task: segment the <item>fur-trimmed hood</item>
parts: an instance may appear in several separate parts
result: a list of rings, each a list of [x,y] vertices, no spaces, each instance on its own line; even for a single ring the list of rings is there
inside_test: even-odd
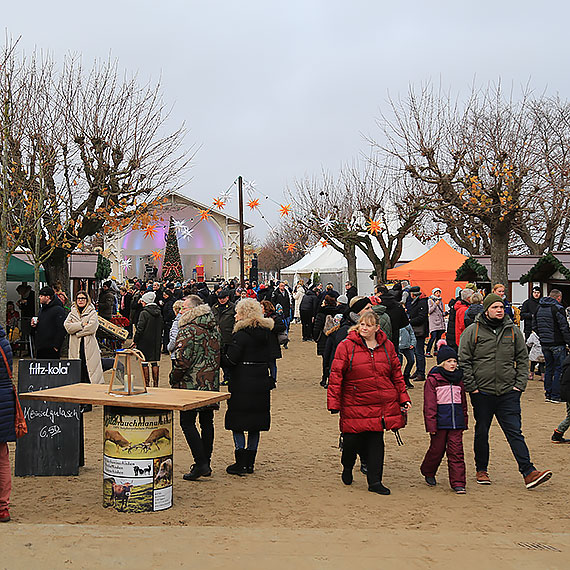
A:
[[[210,313],[213,319],[213,314],[210,307],[204,303],[190,309],[182,314],[179,321],[179,327],[183,327],[183,326],[200,317],[206,315]]]
[[[248,318],[239,320],[235,324],[233,331],[234,333],[247,328],[264,328],[270,330],[272,330],[274,326],[274,321],[270,318],[262,318],[250,317]]]

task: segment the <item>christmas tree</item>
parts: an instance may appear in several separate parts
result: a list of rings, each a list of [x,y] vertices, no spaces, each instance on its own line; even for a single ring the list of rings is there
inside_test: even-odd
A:
[[[184,279],[181,260],[175,227],[173,225],[173,219],[171,215],[169,223],[169,230],[167,235],[164,258],[162,272],[163,279],[170,279],[180,281]]]

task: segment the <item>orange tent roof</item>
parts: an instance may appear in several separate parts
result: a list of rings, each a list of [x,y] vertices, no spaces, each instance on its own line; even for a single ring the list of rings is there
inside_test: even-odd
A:
[[[463,264],[467,257],[451,247],[445,240],[441,239],[438,243],[427,252],[416,259],[393,269],[388,270],[387,274],[388,280],[398,280],[407,279],[411,284],[420,286],[423,293],[429,296],[433,288],[438,287],[442,290],[442,296],[445,302],[455,297],[456,287],[464,287],[468,282],[455,282],[456,270]]]

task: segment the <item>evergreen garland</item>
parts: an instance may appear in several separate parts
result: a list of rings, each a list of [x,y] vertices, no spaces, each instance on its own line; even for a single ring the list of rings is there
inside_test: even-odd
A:
[[[106,279],[111,273],[111,264],[110,260],[104,257],[99,253],[97,260],[97,265],[95,274],[95,278],[100,281]]]
[[[473,257],[468,257],[465,261],[456,271],[456,281],[490,282],[487,269]]]
[[[537,262],[526,274],[522,275],[519,281],[523,284],[533,281],[545,281],[558,270],[567,280],[570,280],[570,270],[562,264],[562,262],[551,253],[549,252],[539,259]]]

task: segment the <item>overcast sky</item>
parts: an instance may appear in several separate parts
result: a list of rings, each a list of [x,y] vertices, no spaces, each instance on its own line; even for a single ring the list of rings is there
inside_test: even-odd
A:
[[[201,0],[99,0],[92,2],[61,0],[30,0],[23,4],[3,2],[1,19],[9,36],[22,36],[20,47],[30,53],[35,47],[51,52],[59,62],[67,52],[82,54],[84,67],[111,54],[127,72],[137,72],[141,83],[161,78],[165,100],[174,106],[171,121],[173,129],[183,122],[188,126],[187,145],[199,147],[184,194],[207,203],[227,189],[239,175],[255,181],[264,214],[273,224],[279,220],[278,205],[264,196],[280,203],[284,201],[284,189],[298,178],[319,173],[323,168],[333,172],[367,148],[361,133],[380,136],[375,122],[390,95],[404,94],[409,85],[419,86],[429,80],[461,93],[467,93],[471,84],[484,85],[500,77],[504,85],[518,87],[529,82],[534,89],[567,98],[570,89],[568,71],[568,3],[554,0],[543,5],[523,0],[433,1],[339,0]],[[254,212],[246,216],[261,237],[267,232],[267,224]]]

